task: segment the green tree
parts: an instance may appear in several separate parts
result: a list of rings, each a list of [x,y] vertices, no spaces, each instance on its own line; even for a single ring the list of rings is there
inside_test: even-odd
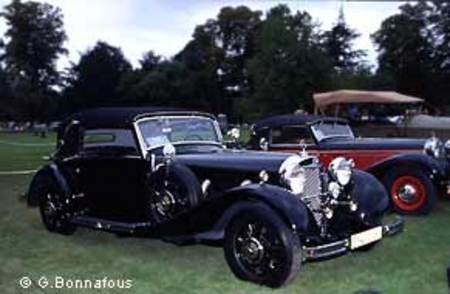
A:
[[[242,102],[242,111],[248,113],[250,118],[269,114],[293,112],[300,107],[311,109],[311,96],[315,91],[329,87],[332,70],[331,62],[320,47],[320,37],[310,15],[306,12],[297,12],[294,16],[286,5],[280,5],[270,10],[267,15],[255,40],[255,55],[249,62],[249,73],[253,80],[254,87],[253,94]]]
[[[429,5],[425,2],[420,2],[416,4],[406,4],[400,7],[400,13],[394,15],[389,17],[383,21],[379,30],[372,35],[373,40],[379,53],[378,58],[379,66],[378,73],[392,76],[395,83],[395,89],[403,93],[431,99],[428,95],[431,84],[431,74],[433,70],[433,59],[434,45],[432,39],[432,32],[429,25]]]
[[[7,73],[5,69],[5,65],[4,61],[5,57],[5,49],[4,43],[2,39],[0,39],[0,120],[9,120],[16,116],[14,106],[13,108],[14,101],[12,98],[12,96]]]
[[[220,62],[223,58],[222,50],[217,45],[214,40],[214,35],[209,32],[203,24],[195,28],[192,40],[175,56],[175,60],[185,65],[188,72],[186,83],[189,87],[185,88],[184,94],[186,98],[196,104],[195,100],[201,101],[204,110],[214,113],[224,112],[221,106],[223,99],[223,93],[220,82],[218,78],[218,70]]]
[[[338,20],[330,30],[325,32],[322,36],[322,45],[325,53],[332,61],[334,67],[334,71],[332,79],[332,89],[371,89],[372,85],[373,75],[370,66],[365,63],[363,59],[366,55],[365,50],[354,50],[354,41],[361,35],[348,26],[345,20],[343,11],[341,8],[339,15]]]
[[[373,73],[372,66],[365,63],[360,63],[359,65],[355,65],[350,69],[338,70],[334,70],[331,81],[331,89],[335,90],[344,89],[352,89],[371,90],[382,89],[386,88],[387,80],[375,80],[381,78]],[[383,78],[387,78],[384,74]]]
[[[155,65],[152,65],[150,70],[146,70],[141,68],[125,76],[122,82],[122,88],[125,94],[124,103],[128,105],[168,106],[185,107],[191,107],[195,104],[189,99],[185,99],[186,95],[190,93],[190,85],[186,83],[188,73],[184,64],[175,60],[164,60]]]
[[[54,88],[60,81],[60,75],[56,68],[56,62],[59,55],[68,53],[63,46],[66,36],[63,26],[63,17],[60,9],[49,4],[32,1],[22,2],[18,0],[14,0],[5,7],[1,15],[6,20],[7,28],[5,35],[6,69],[10,82],[15,102],[24,115],[24,119],[34,120],[43,119],[46,115],[46,106],[49,102],[48,98],[55,95]]]
[[[17,109],[14,106],[14,99],[13,99],[8,79],[8,76],[3,64],[0,64],[0,120],[9,120],[18,117]]]
[[[428,35],[433,46],[432,59],[432,67],[431,80],[428,85],[426,94],[431,102],[439,106],[445,104],[450,106],[450,98],[447,96],[450,91],[450,7],[450,3],[446,1],[441,1],[436,0],[427,2],[427,9],[428,23],[427,27],[429,32]]]
[[[140,67],[142,71],[149,71],[153,70],[161,63],[162,59],[162,57],[161,56],[156,54],[151,50],[144,54],[143,58],[139,61],[140,63]]]
[[[337,70],[344,71],[351,71],[361,63],[361,59],[366,53],[362,50],[354,50],[354,41],[361,35],[349,27],[346,22],[341,8],[337,22],[330,30],[325,32],[323,36],[323,45],[328,56],[332,58],[333,63]]]
[[[94,47],[83,54],[78,63],[72,66],[68,81],[68,85],[66,89],[66,97],[71,100],[72,108],[79,109],[91,107],[121,105],[122,95],[119,86],[124,76],[129,73],[132,69],[131,65],[124,56],[120,48],[109,45],[105,42],[99,41]]]
[[[253,11],[244,6],[234,7],[225,7],[221,9],[216,19],[210,19],[204,24],[196,27],[192,39],[182,51],[175,58],[184,62],[193,73],[190,77],[194,83],[206,87],[201,95],[209,94],[209,104],[212,112],[224,112],[233,117],[236,109],[235,100],[239,99],[248,94],[251,87],[245,62],[253,55],[253,39],[260,22],[261,12]]]

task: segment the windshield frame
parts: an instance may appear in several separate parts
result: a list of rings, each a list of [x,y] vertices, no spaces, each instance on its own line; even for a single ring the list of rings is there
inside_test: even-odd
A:
[[[147,121],[165,119],[187,119],[198,118],[206,120],[210,120],[212,124],[216,134],[218,141],[190,141],[170,142],[173,146],[182,145],[211,145],[223,147],[223,137],[218,122],[212,117],[207,115],[197,114],[169,114],[167,115],[160,115],[148,116],[140,118],[133,123],[134,127],[141,151],[143,158],[146,158],[147,154],[153,150],[164,147],[168,143],[164,144],[159,144],[154,146],[148,147],[146,143],[142,132],[139,126],[142,123]]]
[[[343,138],[354,139],[355,137],[354,133],[348,122],[339,120],[319,120],[309,124],[309,128],[312,135],[317,143],[320,143],[330,139],[341,138]],[[343,125],[347,126],[350,131],[350,134],[346,135],[331,135],[322,137],[319,141],[319,139],[314,128],[314,126],[320,125],[322,124],[330,124]]]

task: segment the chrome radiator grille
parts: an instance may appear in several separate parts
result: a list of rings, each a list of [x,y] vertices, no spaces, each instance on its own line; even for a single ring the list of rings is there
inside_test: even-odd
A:
[[[311,165],[309,166],[305,166],[305,180],[304,191],[302,197],[303,200],[312,212],[317,224],[321,224],[323,219],[321,203],[320,197],[322,184],[321,181],[321,177],[320,170],[319,166]]]
[[[308,198],[311,197],[319,196],[321,193],[321,184],[320,169],[318,166],[312,165],[310,166],[303,167],[305,168],[305,177],[304,192],[304,196]]]

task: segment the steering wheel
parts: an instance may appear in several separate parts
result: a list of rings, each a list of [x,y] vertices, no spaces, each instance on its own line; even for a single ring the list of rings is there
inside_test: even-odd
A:
[[[202,137],[197,134],[189,134],[182,140],[185,141],[194,140],[198,140],[202,141],[203,139]]]

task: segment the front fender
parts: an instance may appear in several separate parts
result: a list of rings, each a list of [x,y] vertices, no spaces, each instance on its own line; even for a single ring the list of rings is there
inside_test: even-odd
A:
[[[70,189],[63,175],[56,164],[52,163],[44,166],[40,168],[34,176],[30,184],[27,195],[27,202],[29,206],[37,206],[39,203],[39,198],[38,192],[36,188],[38,187],[40,179],[44,177],[49,177],[56,181],[56,182],[63,192],[66,197],[70,197]]]
[[[385,188],[381,182],[373,175],[363,171],[358,170],[354,170],[353,175],[353,185],[351,191],[352,198],[358,203],[358,210],[365,213],[367,215],[379,215],[385,212],[389,206],[389,197]]]
[[[297,197],[288,191],[277,186],[266,184],[248,184],[250,185],[240,186],[227,191],[223,197],[226,197],[235,203],[224,215],[221,222],[225,220],[227,222],[236,214],[239,207],[239,200],[261,201],[269,206],[281,216],[291,228],[300,233],[305,233],[317,229],[316,224],[312,221],[312,217],[311,213],[305,204]]]
[[[386,171],[395,167],[396,166],[403,165],[421,168],[426,172],[433,176],[436,180],[443,179],[447,178],[448,165],[445,159],[440,160],[424,154],[416,153],[409,154],[402,154],[394,156],[386,160],[376,164],[365,170],[379,177],[385,174]]]

